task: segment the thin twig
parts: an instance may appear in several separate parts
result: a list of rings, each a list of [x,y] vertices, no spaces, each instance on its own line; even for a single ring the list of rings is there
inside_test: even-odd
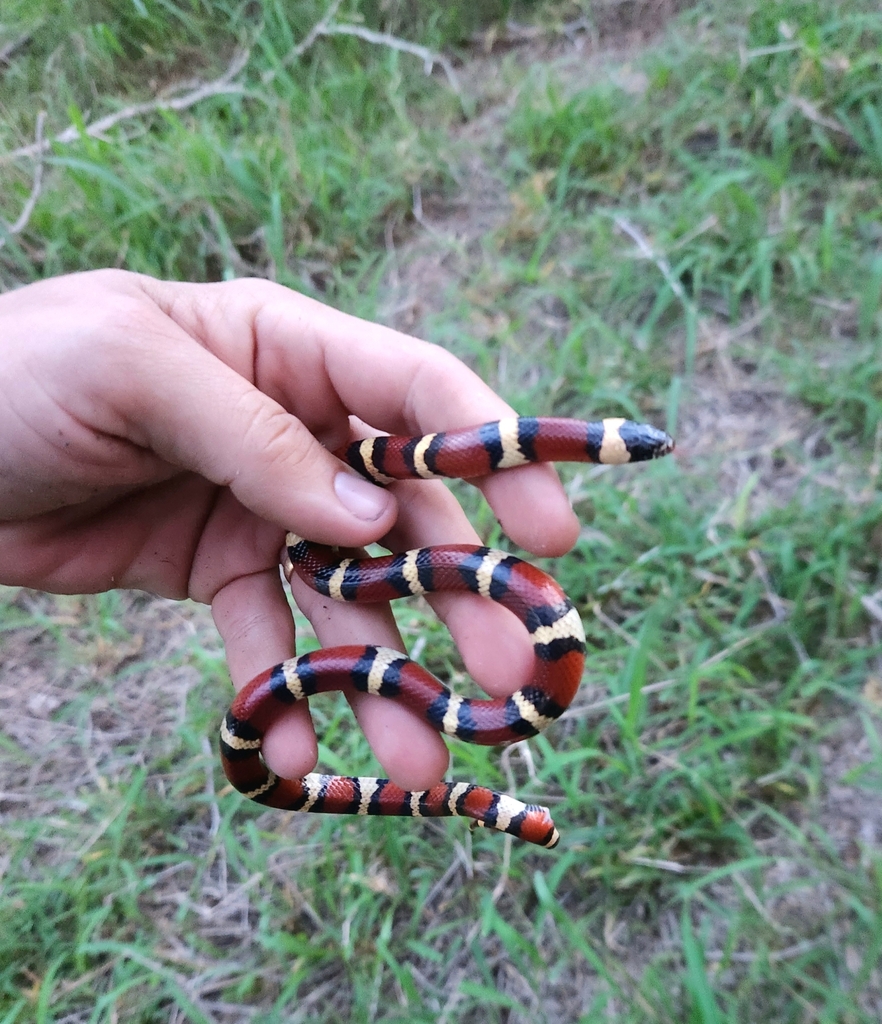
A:
[[[752,549],[748,551],[748,555],[754,566],[755,571],[763,585],[767,602],[771,607],[776,620],[783,621],[788,617],[788,611],[783,601],[773,588],[768,571],[759,553]],[[801,664],[806,666],[811,660],[803,644],[792,630],[788,628],[787,635]]]
[[[333,0],[322,17],[299,43],[282,59],[281,64],[283,68],[287,66],[302,55],[308,49],[312,46],[315,41],[324,31],[331,22],[343,0]],[[277,70],[273,69],[263,74],[262,79],[265,83],[270,81],[276,76]]]
[[[339,989],[340,982],[338,977],[334,977],[320,985],[307,994],[302,996],[298,995],[297,1002],[297,1012],[289,1019],[293,1022],[307,1019],[304,1014],[308,1012],[311,1005],[315,1003],[320,1003],[327,998],[329,1003],[331,994]]]
[[[640,641],[629,633],[604,612],[600,602],[595,601],[592,605],[592,610],[594,614],[602,624],[613,632],[629,645],[636,649],[640,647]],[[662,659],[652,651],[649,656],[657,668],[664,669],[666,666]]]
[[[764,954],[753,952],[705,951],[705,959],[716,961],[729,960],[733,962],[752,963],[765,958],[771,962],[775,962],[794,958],[812,950],[828,941],[826,937],[810,940],[805,940],[780,950],[771,950]]]
[[[447,990],[449,994],[438,1018],[438,1024],[447,1024],[457,1005],[465,995],[461,988],[462,981],[467,977],[468,973],[465,968],[459,968],[448,972]]]
[[[34,170],[33,183],[30,194],[22,209],[21,213],[17,220],[11,225],[6,226],[6,237],[0,237],[0,249],[4,246],[10,237],[14,236],[23,231],[29,221],[38,200],[42,187],[42,183],[44,163],[42,157],[42,151],[38,149],[38,156]],[[41,146],[43,142],[43,130],[46,118],[46,111],[39,111],[35,131],[35,146]]]
[[[416,221],[432,235],[439,238],[442,237],[440,233],[425,217],[422,206],[422,201],[421,188],[419,183],[415,183],[412,188],[412,197],[413,195],[412,210],[413,216]]]
[[[428,909],[431,905],[436,896],[447,888],[449,882],[462,865],[461,857],[456,855],[451,861],[440,878],[433,884],[423,901],[422,913],[425,914]]]
[[[691,303],[680,281],[676,278],[668,261],[665,257],[655,251],[644,234],[639,229],[624,218],[617,215],[614,221],[619,230],[628,235],[635,243],[642,256],[655,263],[671,289],[684,306],[691,308]]]
[[[244,85],[232,81],[246,65],[251,51],[238,51],[224,73],[215,80],[203,84],[181,96],[158,98],[148,102],[131,105],[99,119],[81,128],[75,125],[71,125],[52,139],[42,139],[34,143],[0,155],[0,162],[37,155],[45,151],[53,144],[66,144],[77,140],[83,135],[99,139],[110,129],[121,122],[152,113],[165,110],[176,111],[187,109],[211,96],[244,92]]]
[[[207,1011],[200,998],[193,990],[193,981],[166,963],[142,954],[138,949],[128,946],[113,950],[118,957],[127,958],[160,976],[173,979],[187,994],[199,1010],[201,1010],[207,1020],[213,1021],[217,1019]]]
[[[509,879],[513,838],[512,834],[504,834],[503,857],[499,876],[491,894],[491,903],[495,906],[498,902],[505,891]]]
[[[461,89],[450,59],[444,55],[419,44],[385,33],[377,32],[360,25],[334,22],[333,18],[341,4],[342,0],[333,0],[323,16],[297,45],[283,58],[281,64],[283,68],[300,57],[313,45],[317,38],[338,35],[346,35],[356,37],[373,44],[383,46],[419,57],[423,62],[425,73],[430,74],[436,65],[442,68],[453,91],[459,96]],[[273,79],[277,73],[274,69],[263,76],[264,83]]]
[[[747,822],[743,819],[729,801],[712,785],[704,779],[701,785],[726,811],[735,822],[746,831],[749,827]],[[681,763],[676,757],[671,756],[663,751],[656,749],[651,752],[651,756],[661,764],[673,770],[681,773],[694,780],[695,776],[694,770]],[[701,870],[711,870],[707,868]]]
[[[696,304],[689,298],[681,282],[677,279],[667,258],[655,250],[647,238],[633,223],[618,215],[613,218],[616,226],[635,242],[641,255],[655,264],[673,293],[681,303],[688,320],[693,317],[698,334],[706,338],[710,332],[707,320],[699,314]],[[700,225],[693,234],[697,233],[704,225]]]
[[[674,242],[669,245],[668,250],[670,252],[684,247],[706,232],[714,229],[719,226],[719,218],[714,214],[709,214],[704,220],[681,236]]]
[[[321,30],[320,35],[348,35],[357,37],[374,44],[409,53],[422,59],[426,75],[430,74],[436,64],[444,70],[451,87],[456,94],[460,94],[460,86],[451,62],[446,56],[421,45],[384,33],[375,32],[362,26],[349,24],[329,24]]]
[[[780,934],[794,934],[794,929],[779,923],[764,906],[756,893],[737,870],[732,875],[733,880],[741,891],[746,900],[750,903],[761,917],[776,931]]]
[[[17,38],[8,42],[2,47],[0,47],[0,65],[10,66],[12,56],[29,42],[32,37],[30,33],[26,33]]]
[[[803,97],[790,95],[787,100],[810,121],[837,133],[845,136],[854,142],[853,137],[848,129],[838,121],[833,118],[823,115],[813,103]]]
[[[627,863],[639,866],[644,866],[677,874],[683,874],[706,870],[701,867],[686,865],[670,860],[631,855],[622,854],[621,857]]]
[[[217,800],[213,768],[213,754],[210,743],[207,737],[203,735],[201,745],[202,751],[206,758],[206,771],[205,792],[210,808],[210,819],[209,834],[213,839],[218,833],[221,822],[221,816]]]
[[[861,595],[860,601],[865,610],[874,618],[879,622],[882,622],[882,605],[880,605],[878,599],[881,592],[877,591],[874,595]]]
[[[104,834],[113,823],[127,808],[124,803],[120,803],[116,810],[106,816],[79,849],[74,852],[73,857],[75,861],[80,861],[92,847]]]
[[[739,48],[739,55],[742,68],[746,66],[748,62],[758,57],[770,55],[797,50],[802,48],[803,44],[800,42],[788,42],[784,43],[760,47],[748,50],[741,46]]]

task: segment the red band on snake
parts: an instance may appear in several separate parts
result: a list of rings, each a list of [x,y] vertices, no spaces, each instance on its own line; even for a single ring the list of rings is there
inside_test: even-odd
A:
[[[421,792],[405,791],[386,779],[312,774],[294,781],[280,778],[267,768],[260,754],[263,734],[282,708],[315,694],[349,686],[405,704],[443,734],[484,745],[510,744],[538,734],[563,713],[578,690],[584,661],[585,636],[577,611],[556,582],[537,568],[502,551],[465,544],[423,548],[374,559],[342,559],[331,549],[288,534],[286,567],[288,578],[294,571],[318,592],[340,601],[376,602],[439,591],[472,591],[506,606],[525,624],[534,647],[534,671],[529,683],[509,697],[483,700],[459,697],[407,655],[382,646],[349,646],[322,650],[284,662],[258,675],[239,693],[221,727],[220,750],[225,773],[235,788],[255,801],[275,808],[317,812],[424,817],[458,815],[547,848],[557,845],[559,837],[548,810],[467,782],[443,783]],[[476,427],[417,437],[378,437],[355,442],[337,455],[379,485],[396,479],[446,477],[470,478],[535,461],[622,463],[658,458],[673,450],[671,437],[656,428],[619,419],[597,422],[544,418],[513,418]]]

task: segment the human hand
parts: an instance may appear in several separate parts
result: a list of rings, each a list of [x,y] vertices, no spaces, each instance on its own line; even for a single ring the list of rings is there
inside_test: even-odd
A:
[[[247,280],[218,284],[184,284],[108,270],[52,279],[0,296],[0,583],[66,594],[130,587],[211,604],[237,690],[262,669],[292,656],[295,632],[277,569],[285,530],[322,542],[353,548],[378,540],[394,550],[440,543],[478,543],[477,536],[449,491],[439,481],[406,481],[383,490],[363,481],[329,454],[351,438],[350,415],[386,433],[421,434],[513,415],[511,409],[459,361],[442,349],[344,314],[267,281]],[[431,604],[450,629],[471,674],[493,696],[511,693],[528,679],[533,654],[525,632],[506,610],[473,595],[431,595]],[[508,535],[521,546],[543,556],[562,553],[574,543],[579,528],[552,466],[528,465],[478,482]],[[447,766],[447,750],[435,730],[406,710],[384,699],[348,694],[363,730],[388,775],[405,789],[423,789],[439,780]],[[324,645],[371,643],[403,648],[388,608],[333,604],[295,580],[291,591]],[[266,733],[265,760],[280,776],[297,777],[313,769],[318,750],[306,707],[298,704]]]

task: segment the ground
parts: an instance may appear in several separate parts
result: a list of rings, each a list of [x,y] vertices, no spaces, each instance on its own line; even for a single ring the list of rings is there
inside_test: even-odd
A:
[[[606,393],[630,366],[647,362],[681,366],[679,384],[624,396],[657,421],[676,408],[677,460],[672,476],[570,473],[566,485],[586,523],[576,560],[617,548],[620,535],[640,535],[579,604],[599,658],[554,739],[564,758],[549,785],[546,748],[503,756],[504,781],[566,805],[572,833],[559,860],[535,860],[435,824],[417,837],[243,809],[217,773],[214,731],[228,699],[220,647],[207,609],[133,593],[73,599],[8,589],[2,592],[0,815],[10,851],[0,862],[11,881],[7,929],[23,951],[6,1019],[90,1019],[253,1020],[676,1020],[870,1021],[882,1016],[877,890],[882,808],[877,782],[882,694],[877,650],[882,616],[865,561],[819,568],[823,587],[806,598],[786,567],[824,558],[820,539],[803,523],[832,507],[830,535],[843,511],[872,506],[880,466],[865,439],[832,429],[771,354],[780,350],[779,309],[753,295],[733,307],[681,289],[651,344],[621,331]],[[677,3],[604,4],[610,18],[560,31],[515,26],[486,34],[456,75],[474,113],[451,126],[446,175],[414,189],[409,214],[389,216],[374,315],[397,328],[447,344],[515,401],[579,405],[577,380],[553,370],[577,323],[566,287],[581,288],[579,239],[559,228],[532,277],[510,266],[550,231],[554,172],[532,167],[514,187],[505,160],[510,120],[539,69],[568,95],[609,80],[636,99],[652,87],[641,56],[661,40]],[[677,279],[653,232],[623,212],[612,242],[616,261],[649,272],[652,292]],[[831,365],[859,339],[857,301],[838,298],[827,303]],[[339,712],[321,712],[329,764],[349,770],[354,741]],[[822,622],[825,604],[860,607],[816,645],[802,607]],[[694,518],[688,547],[662,529],[687,506]],[[420,606],[402,619],[410,643],[430,627]],[[634,606],[654,601],[666,609],[664,626],[647,624]],[[573,762],[581,803],[568,791],[567,757],[577,746],[589,759]],[[429,631],[428,655],[456,670],[456,660]],[[59,934],[40,943],[38,924],[14,931],[28,914]],[[870,522],[853,546],[873,549],[879,539]],[[639,574],[666,551],[651,581]],[[685,504],[656,495],[674,485]],[[492,536],[493,521],[479,509],[481,529]]]

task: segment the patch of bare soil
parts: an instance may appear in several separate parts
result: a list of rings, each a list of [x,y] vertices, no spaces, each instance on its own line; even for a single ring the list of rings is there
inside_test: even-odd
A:
[[[833,842],[843,864],[850,867],[868,863],[869,853],[882,847],[882,800],[872,786],[877,780],[870,779],[867,788],[862,787],[860,777],[864,768],[873,760],[874,754],[867,731],[856,717],[843,719],[833,734],[821,743],[819,753],[824,766],[825,790],[820,796],[817,811],[813,816]],[[876,729],[882,727],[882,705],[876,723]],[[873,684],[870,680],[864,692]]]
[[[704,474],[713,466],[715,485],[722,498],[730,500],[750,488],[752,513],[771,505],[783,505],[792,500],[808,475],[818,473],[813,463],[831,454],[825,428],[809,409],[786,395],[781,383],[763,371],[758,359],[749,355],[734,357],[728,351],[733,340],[748,341],[747,352],[763,318],[756,316],[732,329],[721,323],[703,322],[704,342],[699,351],[698,364],[683,405],[678,430],[678,457],[683,467]],[[841,480],[827,476],[830,486],[845,487],[849,484],[844,474]]]
[[[521,196],[511,195],[496,169],[504,155],[504,129],[519,92],[512,85],[512,63],[521,71],[545,65],[574,92],[607,77],[627,91],[641,92],[647,87],[643,77],[634,73],[627,62],[664,28],[671,16],[693,5],[689,0],[608,0],[592,6],[592,19],[582,18],[554,29],[513,24],[476,36],[476,53],[457,73],[462,91],[479,110],[451,138],[459,155],[451,170],[460,186],[454,195],[415,193],[413,215],[417,229],[400,232],[395,224],[389,226],[386,245],[394,259],[381,315],[384,322],[406,332],[420,334],[430,316],[444,308],[452,292],[466,288],[476,268],[485,261],[484,247],[494,236],[533,237],[542,229]],[[540,190],[544,185],[539,175],[534,186]]]
[[[33,624],[4,633],[0,663],[0,722],[8,745],[0,762],[0,815],[14,815],[16,807],[24,807],[29,817],[44,800],[47,810],[59,799],[69,807],[79,792],[127,775],[132,767],[145,764],[144,750],[155,754],[171,747],[173,733],[186,718],[186,697],[201,677],[187,657],[197,641],[207,649],[220,647],[207,609],[134,592],[123,592],[112,632],[97,631],[92,600],[52,596],[26,590],[3,592],[11,615],[18,609],[33,619]]]

